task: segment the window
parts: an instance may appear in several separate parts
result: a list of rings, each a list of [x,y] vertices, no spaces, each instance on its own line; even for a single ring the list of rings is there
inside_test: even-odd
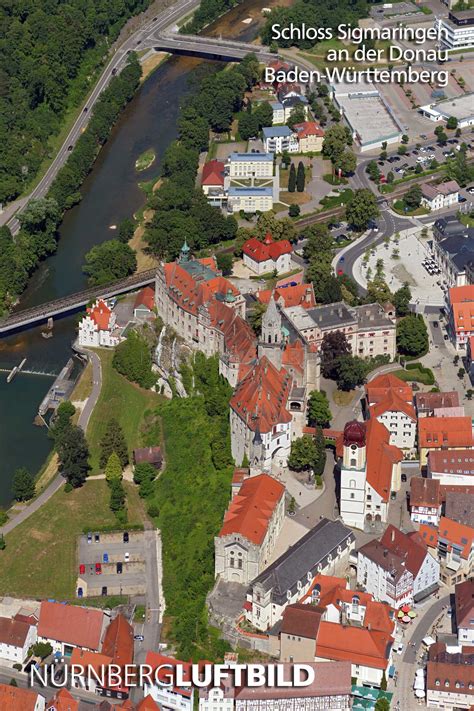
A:
[[[356,480],[352,479],[351,479],[349,483],[349,487],[352,488],[356,488]]]
[[[357,466],[357,462],[355,458],[351,458],[350,462],[350,466],[352,467],[356,467]]]

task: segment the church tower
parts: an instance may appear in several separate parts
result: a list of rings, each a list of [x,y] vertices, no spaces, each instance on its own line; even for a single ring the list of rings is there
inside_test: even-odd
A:
[[[353,420],[345,425],[343,436],[343,457],[341,471],[340,504],[340,513],[344,524],[363,530],[364,529],[365,507],[366,472],[367,457],[366,446],[366,424]]]
[[[266,344],[279,344],[282,340],[282,317],[272,294],[266,311],[262,318],[262,327],[261,340]]]

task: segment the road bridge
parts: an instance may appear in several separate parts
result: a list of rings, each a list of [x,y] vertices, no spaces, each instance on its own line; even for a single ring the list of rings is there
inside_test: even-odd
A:
[[[73,312],[85,306],[98,298],[109,298],[135,290],[154,282],[157,269],[151,269],[105,285],[91,287],[82,291],[33,307],[12,313],[9,317],[0,322],[0,335],[19,329],[46,321],[48,318]]]
[[[268,47],[224,39],[165,33],[153,33],[146,40],[142,41],[143,48],[152,48],[156,51],[164,51],[177,54],[183,54],[213,59],[232,61],[239,61],[253,51],[262,62],[275,60],[276,55],[270,52]]]

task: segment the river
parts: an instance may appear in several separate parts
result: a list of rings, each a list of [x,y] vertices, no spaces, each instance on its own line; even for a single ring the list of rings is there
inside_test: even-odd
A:
[[[72,293],[85,287],[86,280],[82,272],[84,257],[91,247],[113,237],[110,226],[133,214],[144,204],[145,196],[138,186],[138,181],[149,179],[157,174],[164,151],[176,135],[176,121],[181,103],[186,95],[193,90],[206,62],[195,58],[172,57],[158,68],[143,84],[132,101],[126,107],[82,188],[83,200],[67,213],[61,226],[57,252],[45,261],[33,276],[21,300],[21,306],[30,306]],[[0,369],[10,368],[26,357],[25,369],[43,374],[20,374],[10,384],[6,384],[6,373],[0,372],[0,507],[11,502],[11,480],[16,467],[25,466],[33,473],[37,472],[52,447],[45,428],[33,425],[38,406],[53,381],[53,375],[58,373],[71,355],[71,344],[75,336],[76,315],[55,321],[53,339],[41,338],[40,328],[34,328],[16,335],[0,338]],[[250,0],[235,8],[207,28],[203,34],[252,41],[262,23],[261,8],[281,4],[276,0]],[[152,147],[158,159],[150,169],[139,174],[135,170],[135,161],[142,152]],[[252,17],[252,23],[243,22]]]

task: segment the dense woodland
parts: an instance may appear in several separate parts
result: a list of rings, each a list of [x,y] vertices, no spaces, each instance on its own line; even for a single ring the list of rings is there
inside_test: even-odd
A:
[[[40,0],[3,0],[0,4],[0,202],[12,200],[20,194],[35,176],[43,160],[49,156],[48,139],[59,132],[66,112],[79,104],[90,88],[96,71],[100,66],[109,46],[116,38],[127,19],[143,10],[150,4],[150,0]]]
[[[181,32],[185,34],[189,33],[194,34],[201,30],[220,16],[235,6],[244,1],[242,0],[201,0],[200,6],[193,15],[192,19],[181,28]]]

